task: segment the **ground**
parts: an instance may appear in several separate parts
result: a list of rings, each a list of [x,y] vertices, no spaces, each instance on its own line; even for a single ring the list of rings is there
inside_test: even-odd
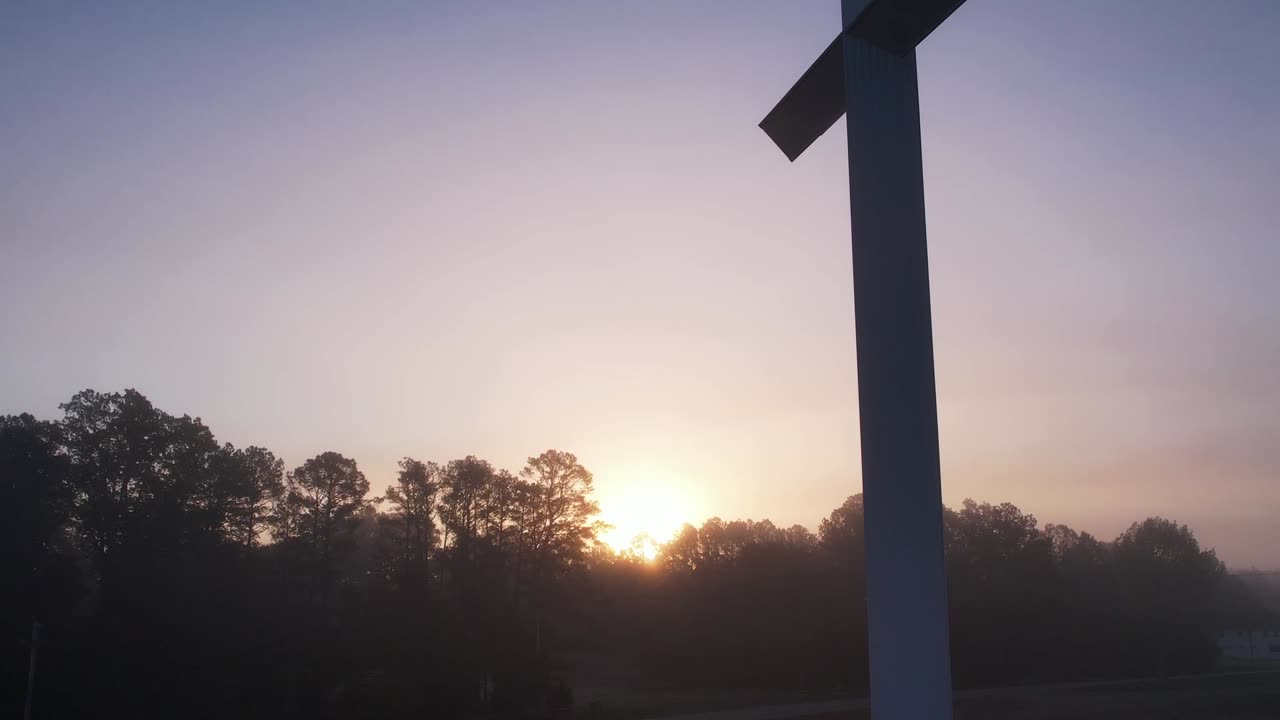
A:
[[[959,693],[955,706],[955,720],[1179,720],[1280,720],[1280,670],[1153,680],[1093,683],[970,691]],[[624,706],[610,705],[601,697],[602,718],[658,718],[676,720],[863,720],[870,717],[864,698],[750,698],[750,691],[717,690],[700,693],[655,693],[646,700],[632,695]]]

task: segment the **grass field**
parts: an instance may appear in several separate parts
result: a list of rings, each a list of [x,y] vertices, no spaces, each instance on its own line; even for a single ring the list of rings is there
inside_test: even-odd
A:
[[[955,720],[1112,720],[1280,720],[1280,673],[1165,681],[1150,681],[1104,686],[1064,688],[1038,688],[1019,691],[1012,690],[958,698],[954,706]],[[806,716],[815,720],[859,720],[871,718],[866,708],[848,711]]]
[[[1280,671],[1271,671],[1152,680],[1077,684],[966,691],[958,694],[954,708],[958,720],[1280,720]],[[601,718],[667,718],[685,720],[861,720],[870,718],[865,699],[812,696],[751,696],[751,692],[722,690],[699,693],[659,693],[645,697],[631,696],[625,705],[605,705]]]

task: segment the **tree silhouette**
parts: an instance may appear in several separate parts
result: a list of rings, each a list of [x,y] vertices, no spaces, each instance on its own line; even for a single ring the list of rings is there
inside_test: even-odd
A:
[[[274,514],[284,500],[284,463],[267,449],[255,446],[237,450],[229,443],[223,446],[217,472],[225,484],[226,492],[220,499],[225,502],[226,532],[234,541],[251,548],[260,544],[264,534],[272,527]]]
[[[436,463],[419,461],[406,457],[400,461],[396,484],[388,488],[385,497],[392,506],[392,516],[402,528],[398,543],[399,547],[397,571],[402,582],[415,586],[427,583],[431,574],[429,564],[437,539],[437,531],[434,518],[441,469]]]
[[[531,485],[528,500],[532,503],[528,544],[534,559],[536,575],[541,578],[552,578],[564,569],[583,561],[587,549],[595,539],[599,526],[593,519],[600,507],[590,498],[593,488],[593,477],[572,453],[549,450],[536,457],[530,457],[520,476]]]
[[[66,589],[68,570],[62,554],[65,550],[63,531],[71,509],[69,479],[71,467],[68,459],[59,449],[60,430],[56,424],[39,421],[29,414],[0,417],[0,572],[12,590],[4,595],[7,602],[3,614],[6,623],[16,623],[20,632],[25,632],[31,619],[53,609],[59,592]]]
[[[74,603],[80,599],[82,592],[72,553],[65,536],[71,507],[69,487],[70,462],[60,450],[60,429],[56,424],[39,421],[29,414],[0,417],[0,586],[0,646],[6,649],[0,660],[0,701],[7,708],[20,708],[26,676],[27,644],[35,622],[47,625],[64,621]]]
[[[846,501],[819,524],[819,541],[824,551],[840,559],[849,569],[859,573],[865,573],[865,550],[864,541],[865,527],[863,497],[860,493],[849,497]]]
[[[350,537],[358,521],[358,513],[367,506],[368,481],[358,469],[355,461],[335,452],[325,452],[306,461],[287,475],[283,502],[292,508],[291,516],[297,532],[296,539],[306,550],[313,588],[322,608],[328,608],[335,580],[336,555],[351,549]]]
[[[1151,659],[1145,664],[1156,666],[1163,675],[1197,661],[1197,657],[1212,657],[1215,648],[1202,631],[1213,619],[1212,603],[1226,569],[1211,550],[1203,550],[1188,527],[1163,518],[1153,517],[1132,525],[1115,541],[1113,554],[1125,601],[1138,611],[1129,627],[1141,647],[1148,648]]]
[[[592,475],[574,454],[553,449],[531,458],[517,476],[473,455],[441,464],[404,458],[379,510],[354,459],[323,451],[285,475],[282,461],[263,447],[220,444],[199,418],[167,414],[134,389],[112,394],[86,390],[70,398],[56,423],[25,415],[0,417],[0,638],[5,644],[0,703],[19,705],[32,617],[44,625],[37,703],[40,716],[265,717],[546,716],[569,702],[573,674],[609,667],[626,668],[615,682],[695,687],[866,689],[864,510],[861,495],[851,496],[819,522],[817,533],[764,520],[716,518],[685,526],[648,561],[651,546],[617,554],[600,542]],[[944,513],[955,677],[967,686],[1193,672],[1213,667],[1217,630],[1280,627],[1277,610],[1258,598],[1259,586],[1225,576],[1222,564],[1183,524],[1149,517],[1108,543],[1064,525],[1044,524],[1012,504],[968,501]]]
[[[456,566],[470,568],[476,561],[477,546],[482,536],[487,505],[487,495],[495,475],[494,468],[486,461],[470,455],[462,459],[449,462],[441,473],[441,493],[439,513],[447,534],[446,541],[452,541],[452,555]]]
[[[182,502],[182,498],[162,498],[166,483],[160,461],[166,454],[165,442],[171,419],[135,390],[109,394],[85,390],[61,406],[65,414],[62,424],[66,448],[75,468],[73,476],[74,508],[80,536],[96,559],[103,563],[120,546],[133,540],[140,531],[132,524],[139,521],[155,521],[165,511]]]

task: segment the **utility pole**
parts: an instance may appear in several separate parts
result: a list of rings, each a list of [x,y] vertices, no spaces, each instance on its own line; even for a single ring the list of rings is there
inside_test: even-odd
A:
[[[24,712],[23,716],[24,720],[30,720],[32,707],[38,649],[40,624],[37,620],[33,618],[32,623],[31,646],[29,656],[29,665]]]

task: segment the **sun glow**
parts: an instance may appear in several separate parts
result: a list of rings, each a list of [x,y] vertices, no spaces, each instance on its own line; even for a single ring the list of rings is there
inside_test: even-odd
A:
[[[601,498],[601,519],[612,526],[601,535],[601,539],[617,552],[634,551],[649,561],[654,559],[661,545],[671,539],[690,518],[687,503],[682,493],[668,486],[637,482],[630,483],[614,496]]]

